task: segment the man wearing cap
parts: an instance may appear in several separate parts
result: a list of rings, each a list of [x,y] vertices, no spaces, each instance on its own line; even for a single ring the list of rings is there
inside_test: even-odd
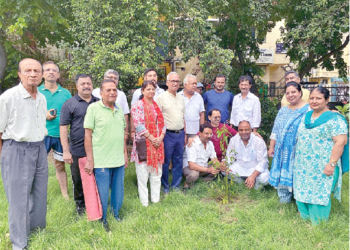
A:
[[[202,95],[204,86],[203,85],[201,82],[197,82],[197,89],[195,91],[201,95]]]

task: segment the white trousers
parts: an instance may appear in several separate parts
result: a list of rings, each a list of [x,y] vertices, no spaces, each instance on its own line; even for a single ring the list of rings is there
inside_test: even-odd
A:
[[[155,203],[159,202],[160,198],[161,179],[162,173],[162,165],[158,163],[158,173],[154,172],[149,172],[148,170],[153,168],[151,166],[147,166],[147,164],[146,163],[142,163],[138,164],[139,163],[135,162],[137,178],[138,182],[138,187],[139,197],[142,205],[147,207],[149,202],[148,197],[148,186],[147,188],[148,178],[150,181],[151,196],[151,200],[154,204]]]

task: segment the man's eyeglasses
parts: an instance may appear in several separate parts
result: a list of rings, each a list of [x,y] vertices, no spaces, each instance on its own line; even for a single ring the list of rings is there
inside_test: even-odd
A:
[[[174,83],[181,83],[181,81],[179,80],[169,80],[169,82]]]
[[[110,77],[108,76],[105,78],[118,81],[118,77]]]

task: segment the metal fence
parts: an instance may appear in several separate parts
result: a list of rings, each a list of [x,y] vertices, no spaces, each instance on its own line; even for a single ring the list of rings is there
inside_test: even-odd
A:
[[[305,82],[307,83],[302,83],[302,87],[311,91],[313,89],[319,86],[321,86],[327,88],[330,92],[330,102],[338,103],[341,102],[349,102],[349,84],[321,84],[310,82]],[[281,99],[285,92],[285,87],[280,85],[278,86],[277,87],[275,82],[270,82],[270,86],[266,85],[265,84],[264,89],[259,89],[259,93],[261,97],[262,96]]]

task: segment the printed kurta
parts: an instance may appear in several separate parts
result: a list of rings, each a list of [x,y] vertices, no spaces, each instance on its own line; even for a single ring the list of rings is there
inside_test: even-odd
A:
[[[327,163],[329,162],[334,144],[332,137],[343,134],[347,134],[347,124],[339,116],[335,116],[323,124],[311,129],[307,129],[305,126],[305,116],[302,120],[298,130],[297,142],[294,166],[294,183],[293,181],[294,196],[297,201],[312,204],[324,205],[325,206],[329,204],[333,180],[333,176],[326,176],[323,172]],[[334,189],[334,196],[340,201],[342,177],[341,166],[341,162],[339,159],[336,166],[339,167],[339,177]],[[311,124],[315,121],[312,117],[311,119]]]

